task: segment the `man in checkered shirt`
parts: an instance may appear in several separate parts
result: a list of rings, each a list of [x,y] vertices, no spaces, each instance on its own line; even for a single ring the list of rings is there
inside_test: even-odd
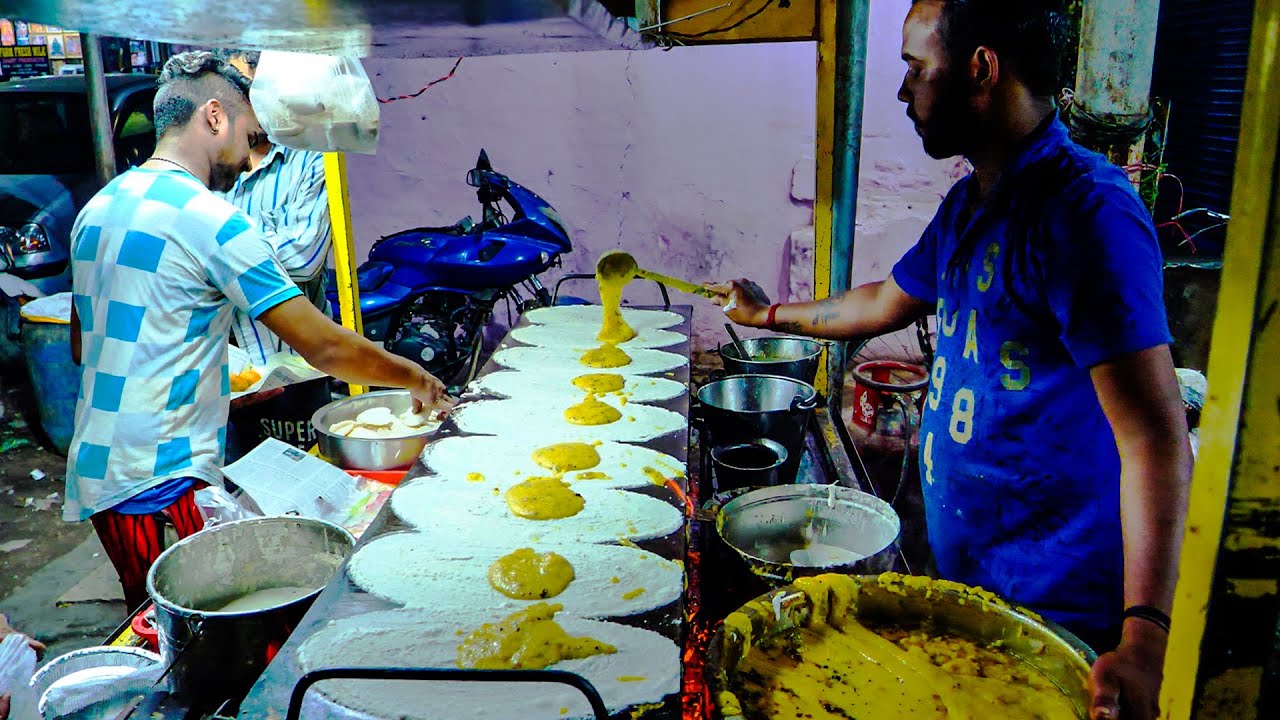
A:
[[[265,325],[319,370],[355,384],[408,388],[427,407],[447,406],[443,384],[412,362],[392,355],[360,336],[335,324],[305,299],[276,258],[272,246],[241,211],[213,193],[229,190],[247,165],[250,149],[265,138],[248,104],[248,80],[209,52],[180,53],[166,63],[155,100],[156,152],[146,163],[114,179],[84,207],[72,231],[73,286],[72,351],[85,367],[67,473],[66,521],[91,520],[120,576],[130,611],[146,601],[145,576],[163,548],[163,524],[166,518],[183,538],[204,526],[194,502],[194,491],[205,484],[219,485],[230,393],[227,345],[235,308]]]

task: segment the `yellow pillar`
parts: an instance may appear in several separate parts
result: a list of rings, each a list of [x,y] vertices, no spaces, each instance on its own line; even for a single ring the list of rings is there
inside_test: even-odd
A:
[[[1280,0],[1258,0],[1256,7],[1224,265],[1208,370],[1210,392],[1201,416],[1201,450],[1194,476],[1161,700],[1162,718],[1173,720],[1192,718],[1246,720],[1277,710],[1258,706],[1264,690],[1273,695],[1277,692],[1264,681],[1266,663],[1277,661],[1276,610],[1280,608],[1276,584],[1280,569],[1280,375],[1275,363],[1280,351],[1280,190],[1276,185],[1280,139]]]
[[[835,118],[837,13],[837,0],[821,0],[818,7],[818,38],[815,163],[816,169],[816,191],[814,213],[815,236],[814,259],[814,300],[829,297],[831,288],[831,247],[833,240],[833,210]],[[818,373],[814,384],[816,388],[825,389],[828,383],[828,373],[825,354],[818,367]]]
[[[356,279],[357,263],[355,253],[349,201],[345,156],[340,153],[326,153],[324,157],[325,176],[332,227],[337,292],[339,300],[340,315],[343,326],[357,333],[362,333],[362,323],[359,300],[359,291]],[[359,394],[365,391],[364,386],[350,385],[351,394]]]

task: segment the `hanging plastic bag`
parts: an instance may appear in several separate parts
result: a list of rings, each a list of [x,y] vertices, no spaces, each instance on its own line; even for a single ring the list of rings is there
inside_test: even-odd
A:
[[[372,154],[376,151],[380,113],[376,97],[367,75],[357,58],[276,51],[263,51],[255,73],[250,96],[258,120],[273,142],[295,149],[329,152],[334,151]]]
[[[5,637],[0,643],[0,696],[10,695],[9,720],[40,720],[35,692],[29,685],[36,668],[37,657],[35,651],[29,647],[27,638],[19,634],[13,634]]]

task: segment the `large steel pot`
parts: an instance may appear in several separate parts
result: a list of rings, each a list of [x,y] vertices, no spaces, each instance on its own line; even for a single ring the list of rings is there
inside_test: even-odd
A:
[[[742,340],[742,344],[750,359],[743,359],[734,343],[723,344],[719,349],[725,371],[729,375],[761,374],[787,377],[811,385],[815,380],[824,343],[815,340],[783,336],[770,336]]]
[[[1000,642],[1004,649],[1043,673],[1073,702],[1081,719],[1088,716],[1089,698],[1087,683],[1089,668],[1097,656],[1086,644],[1059,626],[983,592],[955,583],[889,573],[877,576],[825,576],[852,591],[852,601],[847,607],[826,597],[812,599],[803,587],[792,585],[767,592],[738,609],[732,621],[718,627],[708,646],[706,670],[715,706],[712,716],[720,720],[739,720],[753,712],[740,706],[736,695],[739,665],[752,648],[794,628],[810,626],[815,608],[823,608],[829,615],[818,622],[833,622],[835,613],[880,626],[896,626],[908,629],[924,628],[935,634],[953,634],[985,645]]]
[[[366,393],[334,401],[322,407],[314,413],[311,423],[316,433],[321,456],[343,468],[361,470],[385,470],[406,469],[415,462],[439,425],[426,426],[421,433],[403,437],[370,439],[344,437],[330,433],[329,428],[337,422],[354,419],[363,411],[385,406],[397,415],[411,409],[412,397],[407,390],[386,390]]]
[[[761,437],[780,443],[786,450],[789,457],[778,473],[781,483],[794,482],[803,453],[805,434],[814,410],[818,404],[817,392],[811,385],[789,378],[778,376],[752,374],[727,377],[708,383],[697,391],[706,437],[699,440],[708,447],[749,443]]]
[[[890,569],[898,551],[900,518],[889,504],[867,493],[836,485],[789,485],[752,490],[736,496],[723,505],[716,515],[716,529],[721,539],[736,552],[753,574],[776,586],[789,583],[796,577],[833,572],[867,574],[876,574]]]
[[[172,665],[169,675],[176,693],[199,699],[217,700],[244,696],[355,545],[353,537],[341,527],[324,521],[295,517],[253,518],[214,526],[178,542],[160,556],[147,575],[147,590],[155,605],[162,657]],[[233,612],[218,611],[232,600],[262,590],[288,587],[315,588],[304,596],[262,609]]]

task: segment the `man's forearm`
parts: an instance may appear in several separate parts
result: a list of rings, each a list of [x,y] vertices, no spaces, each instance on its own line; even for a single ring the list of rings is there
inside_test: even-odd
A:
[[[388,353],[378,345],[342,327],[336,341],[328,344],[317,356],[307,360],[317,369],[340,380],[359,385],[408,388],[413,389],[422,384],[425,373],[419,366],[407,359]]]
[[[1182,436],[1143,450],[1140,457],[1125,462],[1121,478],[1121,504],[1125,565],[1125,606],[1144,605],[1156,607],[1167,613],[1171,612],[1184,527],[1192,463],[1189,442]]]
[[[871,337],[904,328],[926,309],[922,303],[917,307],[905,307],[892,296],[892,288],[887,288],[884,281],[864,285],[832,298],[811,302],[784,304],[777,308],[772,325],[767,328],[782,332],[834,340],[846,340],[861,337]],[[767,323],[765,318],[760,321],[762,327]]]

